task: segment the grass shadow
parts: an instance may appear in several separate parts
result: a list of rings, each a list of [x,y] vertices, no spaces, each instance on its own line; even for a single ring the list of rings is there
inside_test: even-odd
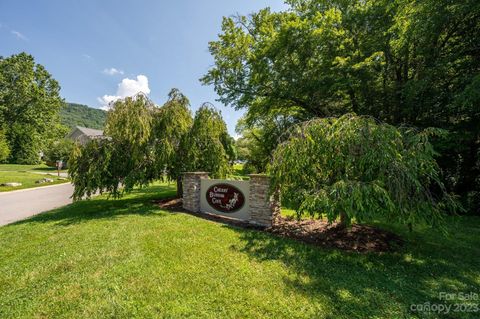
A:
[[[285,265],[286,273],[283,278],[288,293],[302,294],[314,303],[320,303],[322,308],[318,310],[318,317],[345,318],[371,318],[428,317],[424,313],[412,312],[409,305],[429,303],[451,304],[458,300],[446,301],[439,299],[439,293],[479,292],[480,282],[480,217],[466,217],[459,222],[450,226],[451,237],[443,237],[438,232],[419,229],[411,235],[387,225],[381,226],[401,235],[407,240],[402,249],[396,253],[370,254],[347,253],[337,250],[319,248],[292,240],[278,237],[268,233],[224,225],[237,234],[240,241],[230,247],[234,251],[245,254],[254,261],[259,261],[267,265],[270,260]],[[165,213],[151,201],[173,196],[175,192],[174,186],[154,185],[148,188],[136,190],[120,199],[107,199],[103,197],[82,201],[12,224],[51,223],[60,226],[67,226],[92,220],[113,219],[128,215],[138,215],[155,218],[176,212]],[[448,317],[475,318],[479,313],[456,313]],[[429,317],[439,317],[435,313]]]
[[[62,226],[66,226],[91,220],[106,219],[112,219],[127,215],[160,215],[161,211],[158,206],[154,205],[152,201],[158,199],[169,197],[175,195],[175,190],[172,186],[164,185],[154,185],[147,188],[137,189],[126,195],[118,199],[109,198],[105,195],[95,198],[75,202],[66,206],[33,216],[30,218],[16,222],[10,225],[15,225],[33,223],[42,223],[55,222],[56,225]]]
[[[409,306],[426,302],[444,304],[451,304],[461,302],[457,300],[446,301],[440,299],[440,292],[452,293],[469,292],[479,293],[480,272],[478,268],[480,253],[480,236],[479,232],[480,218],[476,218],[473,223],[468,221],[461,223],[463,236],[446,238],[437,233],[428,233],[418,232],[410,236],[404,232],[406,243],[402,250],[396,253],[370,254],[348,253],[337,250],[320,248],[260,232],[235,229],[243,242],[243,246],[231,248],[247,254],[252,259],[263,261],[281,261],[294,276],[285,276],[284,280],[287,287],[314,300],[321,300],[326,307],[335,311],[327,316],[338,318],[400,317],[439,317],[434,313],[429,314],[412,311]],[[475,318],[479,313],[463,313],[449,314],[448,317]],[[325,313],[318,314],[325,318]]]

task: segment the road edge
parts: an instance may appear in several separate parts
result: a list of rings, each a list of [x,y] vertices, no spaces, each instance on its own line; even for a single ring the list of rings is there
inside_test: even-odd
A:
[[[5,192],[0,192],[0,197],[5,194],[10,194],[14,193],[31,191],[41,189],[55,187],[62,186],[69,183],[72,184],[68,181],[67,181],[63,183],[59,183],[54,185],[50,185],[35,187],[23,189],[18,190],[14,190]]]

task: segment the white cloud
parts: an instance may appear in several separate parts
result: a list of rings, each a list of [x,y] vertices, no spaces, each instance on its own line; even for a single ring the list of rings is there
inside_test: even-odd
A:
[[[117,69],[112,67],[113,68],[105,69],[104,68],[103,73],[107,75],[113,75],[111,76],[119,74],[122,75],[124,74],[124,71],[122,70]]]
[[[82,57],[88,60],[91,60],[92,58],[90,55],[86,54],[82,54]]]
[[[11,30],[11,33],[17,37],[17,38],[22,40],[24,41],[28,41],[28,38],[26,36],[19,32],[15,30]]]
[[[105,95],[97,99],[102,105],[101,109],[108,110],[109,106],[109,103],[129,96],[132,96],[140,92],[144,93],[148,95],[150,92],[150,90],[147,76],[143,75],[139,75],[134,79],[124,78],[118,85],[116,95]]]

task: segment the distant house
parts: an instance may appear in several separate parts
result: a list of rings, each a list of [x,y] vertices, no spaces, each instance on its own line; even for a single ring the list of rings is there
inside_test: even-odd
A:
[[[83,145],[90,141],[91,140],[96,139],[103,138],[103,131],[101,130],[94,129],[77,126],[77,127],[73,129],[67,137],[69,139],[71,139]]]

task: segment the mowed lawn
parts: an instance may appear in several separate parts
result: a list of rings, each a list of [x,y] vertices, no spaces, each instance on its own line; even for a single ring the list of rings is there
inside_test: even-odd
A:
[[[18,182],[23,184],[17,187],[0,186],[0,192],[4,192],[14,190],[45,186],[48,185],[52,185],[67,182],[64,180],[60,180],[56,175],[52,175],[40,174],[45,173],[55,174],[57,171],[53,168],[49,167],[45,165],[28,165],[6,164],[0,164],[0,184],[12,182]],[[37,184],[36,181],[43,179],[44,178],[50,178],[54,180],[54,182]]]
[[[13,164],[0,164],[0,171],[21,171],[36,170],[40,170],[42,171],[46,170],[50,170],[51,168],[44,164],[33,165]]]
[[[385,254],[362,254],[323,249],[252,230],[245,230],[205,220],[186,214],[160,210],[152,203],[152,199],[173,194],[175,186],[158,185],[138,191],[119,200],[107,200],[103,197],[77,203],[8,226],[0,227],[0,318],[127,318],[136,317],[157,318],[161,317],[224,318],[370,318],[439,317],[435,313],[429,316],[409,311],[410,305],[430,302],[447,303],[439,299],[439,293],[480,292],[480,219],[473,217],[463,218],[450,225],[450,237],[446,238],[433,231],[418,230],[406,238],[407,242],[400,252]],[[453,318],[478,318],[479,313],[450,313]]]

